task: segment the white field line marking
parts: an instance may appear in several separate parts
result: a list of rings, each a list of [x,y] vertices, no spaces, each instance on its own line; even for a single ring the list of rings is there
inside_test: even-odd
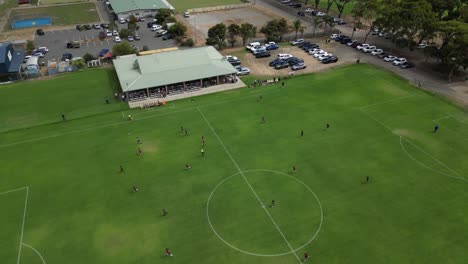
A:
[[[29,192],[29,187],[26,187],[26,195],[24,208],[23,217],[20,240],[18,256],[17,263],[18,264],[20,263],[21,253],[22,243],[23,245],[23,240],[24,228],[26,215],[27,207]]]
[[[0,195],[7,194],[9,193],[18,191],[23,190],[29,187],[26,186],[24,187],[23,187],[15,189],[4,191],[5,192],[0,192]]]
[[[462,177],[456,176],[442,172],[441,172],[430,167],[419,161],[415,158],[408,152],[404,146],[402,139],[404,138],[400,137],[400,145],[401,147],[408,156],[414,161],[424,168],[433,171],[442,175],[445,176],[457,179],[463,180],[468,182],[468,180]]]
[[[445,164],[441,161],[432,156],[415,144],[406,138],[392,130],[389,126],[386,125],[382,122],[368,113],[361,109],[361,113],[362,112],[380,124],[392,133],[398,136],[406,141],[418,149],[425,154],[438,163],[446,168],[450,171],[454,173],[455,175],[460,176],[459,173],[450,168]]]
[[[73,130],[72,131],[43,137],[35,138],[28,140],[16,142],[0,145],[0,149],[3,148],[17,145],[49,139],[67,135],[75,134],[84,132],[96,129],[99,129],[113,126],[122,124],[129,123],[128,119],[123,121],[110,123],[108,124],[92,127],[83,129]],[[163,116],[173,114],[194,110],[195,110],[199,107],[203,107],[221,104],[236,101],[250,97],[255,95],[248,95],[250,96],[241,97],[234,100],[228,100],[221,102],[203,105],[195,107],[191,107],[183,109],[176,111],[165,113],[160,114],[158,113],[143,117],[136,118],[131,122],[133,122],[150,118]],[[267,94],[275,93],[271,92]]]
[[[27,247],[33,250],[40,258],[43,264],[46,264],[46,262],[43,257],[38,250],[37,250],[33,247],[27,244],[23,243],[22,244],[22,245]]]
[[[449,115],[439,118],[433,120],[434,123],[436,123],[436,121],[437,121],[449,118],[452,116],[450,115]]]
[[[227,154],[239,172],[255,196],[257,200],[260,204],[270,219],[291,250],[297,259],[299,263],[303,263],[299,257],[294,250],[294,249],[286,238],[285,236],[271,215],[265,207],[264,207],[262,202],[260,198],[253,188],[250,183],[245,176],[243,172],[240,168],[237,163],[232,156],[214,129],[206,118],[202,111],[197,107],[198,110],[205,121]]]
[[[410,94],[412,95],[402,96],[404,97],[399,97],[391,99],[388,100],[375,103],[366,105],[365,106],[357,107],[357,109],[363,109],[374,106],[379,105],[390,103],[395,101],[399,101],[404,99],[419,96],[415,94]]]

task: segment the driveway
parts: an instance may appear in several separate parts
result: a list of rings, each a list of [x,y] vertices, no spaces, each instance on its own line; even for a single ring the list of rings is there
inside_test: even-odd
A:
[[[98,35],[101,30],[92,29],[90,30],[79,31],[74,28],[67,29],[46,31],[44,36],[38,36],[36,35],[34,40],[36,47],[43,46],[49,48],[49,53],[47,54],[45,59],[55,59],[60,60],[63,53],[72,53],[74,57],[81,57],[87,53],[97,55],[101,49],[107,49],[112,50],[112,48],[115,43],[111,37],[107,38],[104,40],[99,40]],[[139,22],[140,29],[138,32],[142,40],[130,42],[136,45],[140,50],[145,45],[149,47],[149,49],[159,49],[177,46],[174,40],[168,40],[164,41],[159,37],[155,37],[155,33],[148,28],[147,27],[146,22]],[[82,43],[80,48],[74,49],[66,49],[66,42],[79,41]],[[125,25],[118,24],[122,28],[127,26]]]

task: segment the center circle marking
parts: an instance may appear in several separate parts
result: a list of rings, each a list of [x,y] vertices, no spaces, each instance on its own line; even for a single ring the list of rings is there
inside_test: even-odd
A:
[[[247,170],[239,172],[228,177],[222,180],[213,190],[208,197],[206,209],[207,219],[210,227],[216,236],[224,243],[228,246],[240,252],[250,255],[264,257],[275,257],[282,256],[294,253],[299,250],[303,248],[312,242],[316,237],[320,231],[323,223],[323,212],[322,205],[316,194],[312,190],[308,185],[296,178],[284,173],[272,170],[262,169],[258,169],[254,170]],[[290,178],[301,184],[309,190],[312,194],[317,202],[319,206],[320,210],[320,221],[319,225],[317,229],[313,235],[306,243],[299,247],[293,250],[286,252],[275,254],[260,254],[243,250],[231,244],[222,238],[222,237],[215,229],[212,224],[209,213],[209,206],[211,198],[218,188],[228,180],[238,175],[249,172],[268,172],[282,175]]]

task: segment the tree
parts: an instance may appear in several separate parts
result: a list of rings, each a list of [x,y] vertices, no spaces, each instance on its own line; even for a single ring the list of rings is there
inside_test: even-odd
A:
[[[364,42],[366,42],[368,37],[372,31],[374,27],[374,20],[378,17],[379,11],[379,5],[382,4],[380,0],[357,0],[352,10],[353,20],[354,18],[354,24],[356,28],[363,28],[364,26],[368,26],[368,30],[365,36]]]
[[[130,15],[132,16],[129,16],[129,21],[127,26],[128,30],[134,34],[137,28],[137,19],[134,15]]]
[[[295,31],[295,39],[297,39],[298,33],[302,26],[302,24],[301,20],[298,19],[293,22],[293,27]]]
[[[176,36],[184,36],[187,30],[187,27],[182,23],[178,21],[168,29],[168,32]]]
[[[219,23],[212,27],[208,30],[208,37],[206,40],[206,44],[215,46],[219,49],[223,49],[226,45],[226,41],[225,43],[226,37],[226,31],[227,31],[226,27],[224,23]]]
[[[461,9],[461,1],[459,0],[428,0],[428,1],[431,5],[433,11],[436,15],[438,19],[438,20],[442,20],[445,18],[454,19],[456,15],[455,14],[460,7]]]
[[[322,17],[322,19],[326,26],[327,26],[330,28],[330,32],[332,30],[335,25],[336,25],[333,17],[328,15],[326,15]]]
[[[112,19],[109,24],[109,30],[118,30],[118,27],[115,21],[115,20]]]
[[[437,29],[443,41],[442,46],[437,50],[435,55],[440,59],[442,66],[446,67],[448,72],[448,80],[451,81],[454,71],[460,67],[463,67],[465,70],[468,66],[468,54],[467,50],[468,44],[468,24],[462,21],[452,20],[448,21],[442,21],[437,23]]]
[[[335,0],[327,0],[326,14],[328,14],[329,11],[332,6],[335,2]]]
[[[27,42],[26,49],[28,53],[32,53],[35,49],[35,45],[33,41],[29,40]]]
[[[315,9],[317,9],[320,2],[320,0],[315,0],[315,7],[314,5]]]
[[[248,39],[251,38],[255,37],[257,29],[256,27],[249,23],[244,23],[240,25],[239,33],[241,37],[243,42],[243,46],[245,46]]]
[[[227,29],[228,39],[228,41],[231,45],[231,47],[234,47],[235,42],[237,41],[237,37],[240,33],[240,26],[236,24],[230,24]]]
[[[132,48],[129,42],[124,42],[116,44],[115,44],[112,49],[112,54],[115,56],[120,56],[132,54],[136,54],[138,52],[133,48]]]
[[[86,63],[88,62],[96,59],[96,57],[95,57],[91,54],[90,53],[86,53],[83,57],[83,58]]]
[[[286,20],[287,19],[281,18],[278,22],[278,31],[280,35],[279,42],[281,42],[283,38],[284,34],[288,33],[290,28]]]
[[[171,10],[167,9],[160,9],[156,15],[155,14],[155,19],[156,17],[158,23],[162,25],[168,17],[172,16],[172,14]]]
[[[280,34],[278,28],[278,20],[270,20],[272,21],[268,21],[260,30],[260,32],[264,34],[266,38],[267,41],[274,41],[279,42],[280,38]]]
[[[133,35],[133,32],[131,30],[127,29],[123,28],[125,29],[121,29],[119,33],[119,36],[122,38],[126,38],[131,35]]]
[[[339,13],[338,17],[341,18],[343,12],[347,4],[351,2],[351,0],[335,0],[335,3],[339,12]]]
[[[324,23],[323,19],[321,17],[315,16],[313,18],[313,25],[314,23],[313,31],[313,35],[315,38],[316,29],[320,24]]]

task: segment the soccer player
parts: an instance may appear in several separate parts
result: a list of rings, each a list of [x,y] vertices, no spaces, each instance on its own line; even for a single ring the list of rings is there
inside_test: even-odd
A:
[[[65,121],[66,119],[65,115],[62,113],[61,114],[62,121]]]
[[[136,186],[133,186],[133,190],[134,192],[138,192],[139,190],[140,189]]]
[[[297,166],[292,166],[292,172],[295,173],[297,172],[296,167]]]
[[[139,147],[138,149],[138,155],[141,156],[142,156],[142,151]]]
[[[187,162],[185,165],[185,170],[187,170],[191,169],[191,167]]]
[[[271,205],[271,207],[274,207],[276,203],[275,200],[272,200]]]
[[[167,249],[166,247],[165,252],[166,256],[171,256],[172,258],[173,255],[168,247]]]
[[[188,132],[185,128],[184,130],[185,136],[188,136]]]
[[[142,140],[138,137],[137,138],[137,144],[142,144]]]
[[[181,129],[181,132],[184,132],[184,129],[182,125],[180,129]]]
[[[437,123],[434,127],[434,133],[438,133],[437,132],[439,128],[439,126]]]
[[[163,216],[166,216],[168,213],[164,208],[162,210]]]
[[[304,253],[304,258],[303,262],[305,262],[308,258],[309,260],[310,255],[309,257],[308,253]]]
[[[326,123],[326,128],[327,130],[330,126],[330,124],[328,123]]]
[[[284,80],[282,83],[282,88],[284,88]]]
[[[128,115],[128,121],[131,121],[132,120],[132,116],[130,115]]]
[[[300,135],[302,138],[304,135],[304,131],[302,129]]]
[[[261,94],[258,99],[258,101],[262,101],[263,98]]]
[[[206,156],[205,155],[205,152],[203,148],[202,147],[201,152],[202,157]]]
[[[123,173],[124,171],[124,169],[122,165],[120,165],[120,172]]]
[[[264,116],[262,116],[262,123],[265,123],[266,121]]]
[[[368,176],[366,176],[366,183],[369,183],[370,179],[370,177]]]
[[[105,100],[106,104],[109,104],[109,98],[106,96]]]

